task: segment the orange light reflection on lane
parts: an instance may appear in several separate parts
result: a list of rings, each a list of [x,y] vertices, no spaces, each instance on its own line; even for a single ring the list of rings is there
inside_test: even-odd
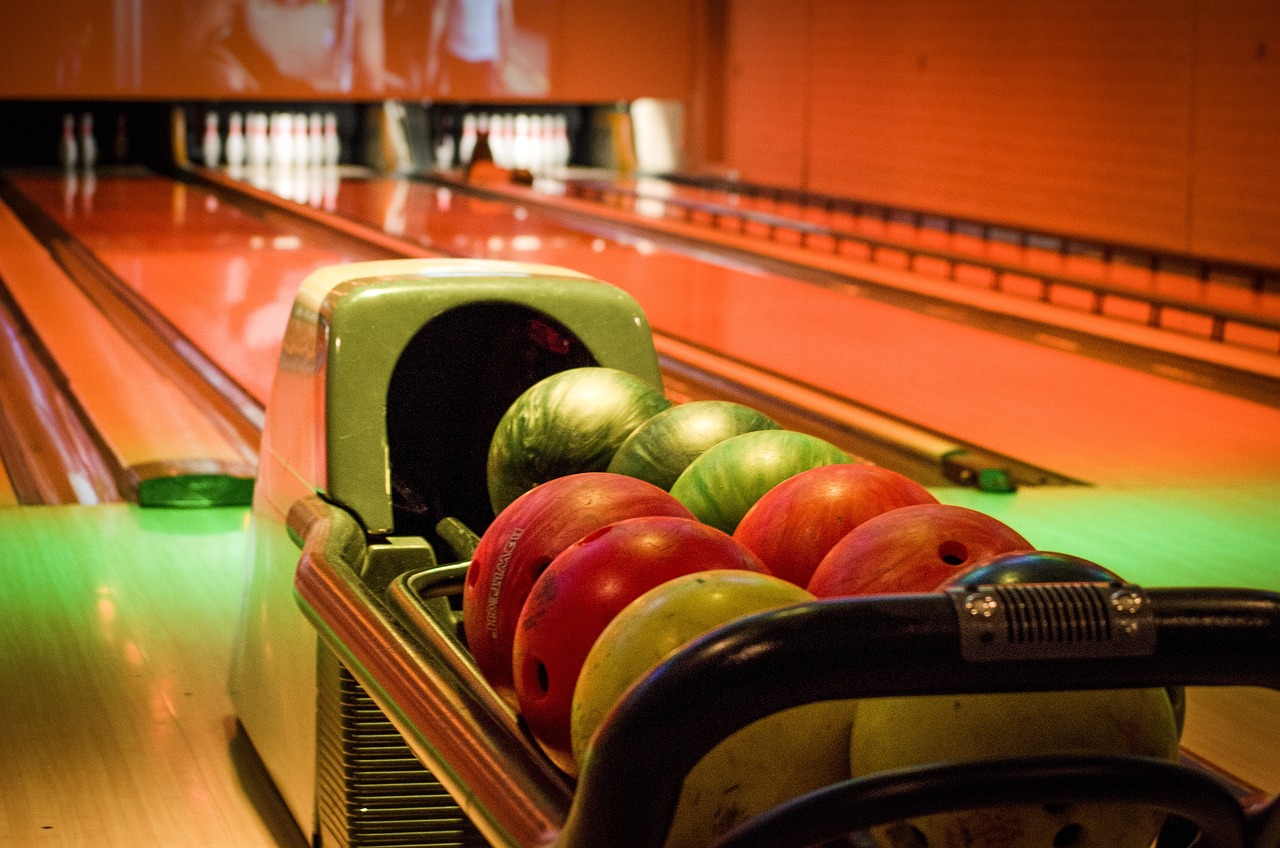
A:
[[[1280,481],[1280,411],[1044,345],[1037,345],[770,273],[669,252],[640,237],[606,237],[573,229],[535,211],[523,220],[513,220],[508,207],[465,195],[453,195],[449,216],[436,213],[433,186],[410,182],[408,229],[424,244],[449,244],[459,251],[477,257],[528,259],[511,248],[514,238],[536,236],[543,245],[537,260],[580,270],[625,289],[640,302],[655,329],[769,369],[950,435],[1096,482],[1156,483],[1193,478]],[[381,179],[344,182],[338,210],[355,218],[387,190]]]
[[[89,247],[114,273],[130,285],[255,398],[265,402],[273,379],[287,318],[299,285],[311,271],[324,266],[367,258],[306,242],[294,232],[283,231],[229,204],[207,204],[208,192],[159,177],[133,175],[121,178],[98,176],[93,214],[67,214],[61,204],[62,181],[55,177],[23,176],[14,181],[64,227]]]

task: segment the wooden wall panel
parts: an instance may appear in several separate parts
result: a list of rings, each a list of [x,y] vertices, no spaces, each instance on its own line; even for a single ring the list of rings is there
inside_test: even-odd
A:
[[[603,3],[592,0],[555,0],[559,24],[549,46],[552,80],[550,96],[564,100],[593,101],[628,100],[641,97],[685,100],[690,96],[693,74],[692,66],[695,31],[695,3],[691,0],[649,0],[645,4]]]
[[[1191,0],[1141,0],[1120,4],[1090,0],[1043,4],[980,0],[955,5],[927,0],[867,0],[854,4],[831,0],[812,0],[814,11],[809,185],[814,189],[1023,225],[1172,247],[1185,244]]]
[[[807,62],[808,22],[805,2],[780,4],[772,0],[732,0],[728,12],[728,38],[725,107],[725,162],[745,180],[778,185],[804,185],[807,155],[805,123],[808,110]]]
[[[693,76],[686,117],[686,165],[695,170],[702,170],[709,166],[719,167],[724,161],[725,127],[725,77],[727,70],[727,27],[729,0],[695,0],[695,27],[692,68]]]
[[[505,54],[501,85],[482,80],[449,86],[427,77],[428,47],[434,0],[316,0],[309,2],[222,0],[57,0],[51,4],[4,2],[0,17],[0,99],[208,99],[377,101],[383,98],[579,102],[608,102],[644,97],[687,100],[691,93],[697,0],[652,0],[643,4],[576,0],[514,0],[515,35]]]
[[[1272,0],[1219,0],[1202,6],[1197,27],[1196,76],[1193,106],[1194,123],[1190,249],[1195,252],[1280,266],[1280,5]]]
[[[762,0],[731,0],[727,42],[725,159],[746,178],[1034,228],[1280,266],[1280,5],[1273,0],[1064,0],[1051,4],[982,0],[951,3],[932,0],[803,0],[783,6]]]

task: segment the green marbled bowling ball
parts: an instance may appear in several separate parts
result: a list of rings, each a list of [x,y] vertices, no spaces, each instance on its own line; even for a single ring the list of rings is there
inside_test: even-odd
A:
[[[672,405],[661,390],[627,372],[603,367],[584,367],[558,372],[536,383],[520,395],[501,418],[492,437],[487,462],[487,478],[490,501],[495,515],[526,491],[543,482],[573,473],[605,471],[619,446],[641,424]]]
[[[731,437],[716,444],[690,463],[672,486],[670,493],[702,521],[731,535],[747,511],[771,488],[798,473],[821,466],[858,461],[825,440],[800,432],[779,429],[755,431]]]
[[[780,425],[760,412],[744,405],[725,401],[705,400],[680,404],[655,415],[635,430],[619,448],[609,465],[608,471],[637,478],[669,491],[680,475],[691,462],[710,448],[726,439],[749,432],[780,429]]]

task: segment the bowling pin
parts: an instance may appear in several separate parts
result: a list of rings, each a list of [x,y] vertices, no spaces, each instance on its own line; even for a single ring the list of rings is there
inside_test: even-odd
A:
[[[520,169],[531,170],[533,159],[529,116],[523,112],[514,117],[514,129],[511,141],[511,161],[512,167]]]
[[[516,154],[516,149],[515,116],[511,114],[504,114],[502,120],[502,127],[503,139],[505,150],[505,162],[499,163],[503,168],[508,169],[514,167],[514,162]]]
[[[267,148],[261,113],[255,112],[249,112],[245,120],[246,142],[246,163],[252,168],[264,165],[267,159]]]
[[[243,118],[240,112],[234,112],[230,114],[225,147],[226,162],[231,169],[238,169],[243,166],[246,156],[246,140],[244,135]]]
[[[268,165],[273,166],[283,163],[285,154],[281,151],[282,143],[281,139],[282,135],[282,112],[273,112],[268,115],[267,135],[268,141],[268,154],[267,161]]]
[[[338,122],[336,113],[325,113],[324,120],[324,162],[328,165],[336,165],[340,163],[341,157],[341,143],[338,131]]]
[[[218,124],[218,113],[209,111],[205,116],[205,126],[202,141],[202,159],[205,167],[213,169],[219,167],[221,159],[222,145]]]
[[[502,118],[500,114],[494,113],[489,116],[487,124],[487,136],[489,148],[492,155],[492,161],[502,166],[505,161],[505,139],[502,132]]]
[[[258,160],[256,132],[257,120],[255,112],[250,111],[245,114],[244,119],[245,154],[245,166],[253,166]]]
[[[323,116],[318,112],[312,112],[308,118],[308,137],[309,159],[313,165],[322,165],[325,160],[325,147],[323,123]]]
[[[544,117],[544,172],[549,172],[559,166],[557,134],[557,115],[547,113]]]
[[[302,113],[295,113],[293,117],[293,161],[296,166],[306,167],[311,163],[310,150],[310,143],[308,133],[309,124],[307,116]]]
[[[265,167],[269,165],[271,156],[270,118],[268,114],[264,112],[259,114],[258,122],[260,139],[258,144],[260,155],[259,164]]]
[[[95,167],[98,154],[98,148],[94,128],[94,121],[92,113],[86,112],[81,115],[80,124],[80,161],[84,169],[91,170]]]
[[[556,116],[554,124],[554,141],[555,153],[553,160],[559,168],[567,167],[571,160],[572,152],[567,130],[567,117],[562,114]]]
[[[447,170],[452,168],[454,162],[455,148],[455,142],[452,134],[444,134],[436,145],[435,154],[435,165],[437,170]]]
[[[547,113],[544,117],[545,170],[549,170],[558,166],[558,147],[556,139],[556,115]]]
[[[272,128],[271,163],[273,167],[287,168],[292,164],[294,151],[293,118],[292,114],[287,112],[279,112],[274,114],[274,127]]]
[[[530,151],[530,171],[537,175],[545,171],[546,155],[546,140],[543,119],[542,115],[535,114],[529,117]]]
[[[63,115],[63,127],[59,150],[59,160],[66,171],[75,168],[78,160],[78,145],[76,137],[75,120],[72,114],[68,113]]]
[[[470,161],[476,142],[478,121],[476,115],[468,112],[463,118],[463,123],[458,152],[459,163],[464,166]]]

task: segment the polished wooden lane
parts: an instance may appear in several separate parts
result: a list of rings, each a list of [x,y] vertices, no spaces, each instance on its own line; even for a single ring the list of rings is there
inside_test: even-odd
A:
[[[207,848],[303,848],[305,844],[238,731],[226,684],[241,595],[246,514],[244,510],[151,511],[117,503],[94,507],[34,507],[0,510],[0,543],[5,589],[0,595],[0,677],[6,684],[0,703],[0,845]]]
[[[16,219],[10,209],[0,205],[0,275],[6,280],[11,294],[56,362],[92,421],[125,468],[193,460],[240,464],[250,460],[218,430],[172,380],[129,343],[63,272],[42,245]]]
[[[196,346],[259,401],[265,402],[275,370],[284,328],[298,285],[314,269],[328,265],[385,256],[376,251],[360,254],[301,237],[285,217],[267,222],[225,202],[206,190],[150,174],[135,173],[118,176],[99,175],[91,208],[64,205],[59,175],[12,175],[12,183],[143,297]]]
[[[1220,308],[1253,312],[1280,318],[1280,291],[1253,290],[1248,279],[1203,278],[1197,274],[1179,270],[1176,263],[1157,269],[1133,262],[1103,260],[1101,246],[1091,246],[1090,250],[1065,251],[1044,245],[1045,237],[1018,240],[1018,233],[1006,227],[992,226],[995,237],[985,237],[976,224],[946,227],[940,215],[924,215],[925,223],[917,224],[909,214],[878,208],[857,208],[853,205],[826,207],[816,204],[802,205],[791,199],[674,182],[644,177],[613,182],[615,186],[637,194],[637,209],[661,215],[661,199],[702,202],[730,209],[753,210],[909,247],[932,248],[981,259],[1021,264],[1028,268],[1074,276],[1132,290],[1136,294],[1164,294]],[[1118,254],[1140,254],[1142,249],[1118,247]],[[893,251],[885,251],[884,261],[895,264]],[[849,254],[857,256],[858,248],[850,244]],[[645,205],[645,198],[660,201]]]
[[[1127,366],[1146,359],[1145,369],[1204,385],[1211,379],[1226,382],[1235,368],[1280,379],[1280,331],[1264,325],[1278,320],[1265,309],[1265,298],[1255,303],[1209,304],[1187,294],[1191,306],[1184,310],[1170,302],[1159,310],[1159,326],[1148,325],[1154,318],[1148,298],[1175,297],[1176,293],[1129,290],[1108,283],[1099,290],[1116,290],[1096,305],[1086,282],[1057,284],[1046,293],[1036,275],[1059,273],[1011,256],[989,259],[1008,267],[996,289],[992,270],[953,263],[907,251],[931,249],[924,246],[879,249],[873,258],[855,242],[835,244],[816,236],[805,245],[796,233],[772,235],[767,227],[712,227],[665,214],[662,200],[641,201],[632,209],[530,189],[488,183],[483,188],[522,203],[528,201],[553,209],[587,214],[677,240],[701,240],[762,260],[774,260],[841,281],[835,284],[902,305],[923,296],[933,303],[921,311],[948,312],[953,320],[963,320],[966,310],[987,314],[967,320],[985,328],[996,315],[1041,326],[1041,331],[1021,333],[1031,341],[1086,352],[1136,345],[1143,353],[1127,356]],[[1185,363],[1225,367],[1228,373],[1209,378],[1207,366],[1186,374]],[[1223,317],[1223,340],[1213,341],[1214,321],[1204,311]],[[1225,286],[1233,295],[1252,295],[1246,287]]]
[[[1204,476],[1273,481],[1280,479],[1280,448],[1271,437],[1280,426],[1276,410],[1040,344],[1031,344],[949,321],[943,304],[936,318],[856,296],[856,291],[835,291],[704,254],[680,254],[633,235],[607,235],[607,225],[575,228],[536,209],[513,206],[428,185],[389,180],[345,180],[337,197],[337,211],[382,228],[386,202],[397,202],[396,229],[427,247],[469,256],[536,259],[579,269],[626,289],[641,302],[655,329],[953,436],[1096,483],[1161,484]],[[1151,416],[1159,414],[1162,426],[1152,427]]]

